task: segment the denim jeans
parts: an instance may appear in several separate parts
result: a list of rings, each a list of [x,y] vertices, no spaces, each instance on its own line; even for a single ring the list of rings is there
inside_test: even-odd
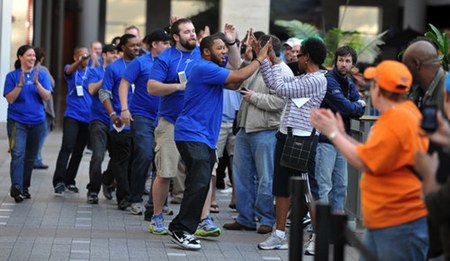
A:
[[[427,217],[422,218],[400,225],[379,229],[366,229],[363,242],[379,260],[388,261],[421,261],[426,260],[428,248],[429,248],[428,241]],[[365,261],[365,259],[361,256],[359,261]]]
[[[133,139],[134,146],[133,149],[133,159],[131,167],[130,202],[142,202],[145,188],[145,183],[149,168],[153,160],[154,154],[153,145],[154,147],[154,120],[141,116],[133,116],[133,120],[131,124],[131,132]]]
[[[11,119],[7,119],[7,130],[10,143],[10,151],[11,155],[10,172],[11,182],[12,186],[17,186],[21,192],[22,190],[30,188],[31,179],[31,175],[35,159],[38,151],[40,139],[45,131],[45,120],[42,124],[32,125],[23,124]]]
[[[41,136],[39,139],[38,154],[37,152],[36,158],[34,164],[35,167],[38,167],[44,165],[42,158],[42,152],[43,145],[47,136],[48,136],[49,131],[48,130],[48,125],[47,118],[45,122],[44,121],[45,128],[43,132],[42,131]]]
[[[102,163],[104,159],[106,149],[108,148],[110,143],[109,138],[110,133],[109,129],[109,125],[97,120],[93,120],[95,121],[90,122],[89,127],[90,137],[90,141],[92,152],[89,169],[89,182],[87,186],[88,192],[92,192],[99,193],[101,187],[102,181]]]
[[[65,183],[66,186],[71,185],[75,185],[75,178],[77,174],[78,168],[82,158],[84,149],[86,147],[89,137],[88,123],[82,122],[69,117],[65,117],[63,127],[63,135],[61,148],[58,155],[56,166],[53,178],[53,184],[54,188],[58,183]]]
[[[275,215],[273,203],[272,185],[274,169],[274,157],[276,141],[276,130],[271,130],[248,133],[246,133],[244,128],[241,128],[236,136],[233,169],[233,177],[236,200],[236,209],[239,214],[236,220],[239,224],[249,227],[256,227],[255,217],[258,218],[260,225],[266,225],[272,227],[275,222]]]
[[[129,182],[130,174],[131,156],[133,145],[133,143],[130,131],[126,130],[123,130],[119,133],[115,130],[110,133],[111,137],[111,168],[117,183],[117,188],[116,193],[117,203],[119,203],[124,199],[129,200],[130,190]]]
[[[169,225],[169,231],[185,231],[194,234],[200,222],[203,206],[209,189],[212,170],[216,160],[215,150],[209,148],[206,144],[198,142],[191,142],[177,141],[176,144],[182,159],[185,164],[187,172],[185,182],[185,189],[183,198],[181,202],[180,210],[178,214]]]
[[[343,212],[344,210],[346,200],[348,173],[347,166],[347,162],[343,155],[338,151],[334,145],[327,143],[317,143],[315,162],[316,160],[315,173],[319,189],[319,198],[321,203],[328,204],[330,201],[333,212]]]

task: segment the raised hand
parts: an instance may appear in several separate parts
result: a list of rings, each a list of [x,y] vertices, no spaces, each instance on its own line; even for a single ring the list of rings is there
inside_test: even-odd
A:
[[[265,46],[257,52],[257,59],[261,62],[267,58],[271,49],[272,49],[272,38],[270,38],[267,42]],[[255,45],[259,46],[259,44],[254,45],[257,46]]]
[[[227,43],[234,43],[236,40],[236,29],[234,25],[230,24],[225,24],[224,29],[224,33],[227,40]]]
[[[36,86],[39,82],[38,78],[39,72],[39,66],[36,66],[35,69],[34,78],[33,76],[33,81],[35,84]]]

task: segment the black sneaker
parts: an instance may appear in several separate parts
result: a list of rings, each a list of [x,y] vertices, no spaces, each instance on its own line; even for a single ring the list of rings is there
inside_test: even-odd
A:
[[[103,194],[106,199],[111,200],[113,198],[112,193],[113,189],[112,191],[112,187],[111,185],[107,185],[103,184],[102,186],[102,190]]]
[[[19,186],[12,186],[10,189],[10,196],[14,199],[16,203],[22,202],[24,199],[23,195],[21,193],[19,188],[17,187]]]
[[[29,192],[28,188],[24,188],[22,194],[25,199],[31,199],[31,194]]]
[[[59,183],[55,186],[54,191],[54,196],[63,196],[66,188],[65,189],[65,185],[63,183]]]
[[[199,240],[193,235],[185,231],[172,231],[171,236],[171,241],[173,242],[179,246],[185,249],[192,250],[197,250],[201,249],[201,245]]]
[[[67,186],[67,190],[68,190],[74,193],[78,193],[79,191],[79,189],[74,185],[69,185]]]
[[[98,194],[94,192],[88,192],[87,195],[87,203],[90,204],[98,204]]]
[[[125,198],[123,199],[122,199],[118,205],[118,209],[122,210],[126,210],[127,208],[131,206],[131,202],[127,201],[129,200]]]

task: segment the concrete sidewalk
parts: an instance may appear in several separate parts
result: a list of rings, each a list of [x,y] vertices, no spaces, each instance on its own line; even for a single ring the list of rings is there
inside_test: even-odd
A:
[[[32,198],[16,205],[8,194],[10,189],[8,142],[5,138],[0,140],[0,260],[165,260],[288,260],[288,250],[270,251],[257,250],[256,245],[268,236],[260,235],[255,232],[243,231],[227,231],[222,229],[222,236],[215,238],[202,238],[202,249],[198,251],[187,251],[179,248],[170,241],[169,237],[152,235],[147,228],[149,223],[140,216],[131,215],[129,211],[119,211],[114,200],[107,200],[101,194],[98,206],[87,204],[86,199],[90,155],[84,154],[77,176],[77,185],[80,189],[80,193],[74,194],[67,191],[63,197],[53,197],[52,178],[61,142],[62,132],[53,132],[48,136],[43,152],[43,161],[51,167],[47,170],[34,170],[30,190]],[[227,208],[230,198],[230,194],[217,193],[220,210],[220,214],[212,214],[216,224],[220,226],[233,220],[237,213]],[[357,260],[359,254],[351,247],[346,247],[346,260]],[[175,216],[164,216],[167,224]],[[179,205],[170,206],[177,214]],[[303,260],[313,260],[312,256],[305,256]]]

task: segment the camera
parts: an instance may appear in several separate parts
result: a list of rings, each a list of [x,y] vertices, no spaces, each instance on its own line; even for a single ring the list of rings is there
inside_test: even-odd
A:
[[[427,132],[433,133],[432,132],[436,131],[437,127],[437,113],[438,109],[437,105],[433,104],[425,104],[421,106],[422,116],[421,128]]]

